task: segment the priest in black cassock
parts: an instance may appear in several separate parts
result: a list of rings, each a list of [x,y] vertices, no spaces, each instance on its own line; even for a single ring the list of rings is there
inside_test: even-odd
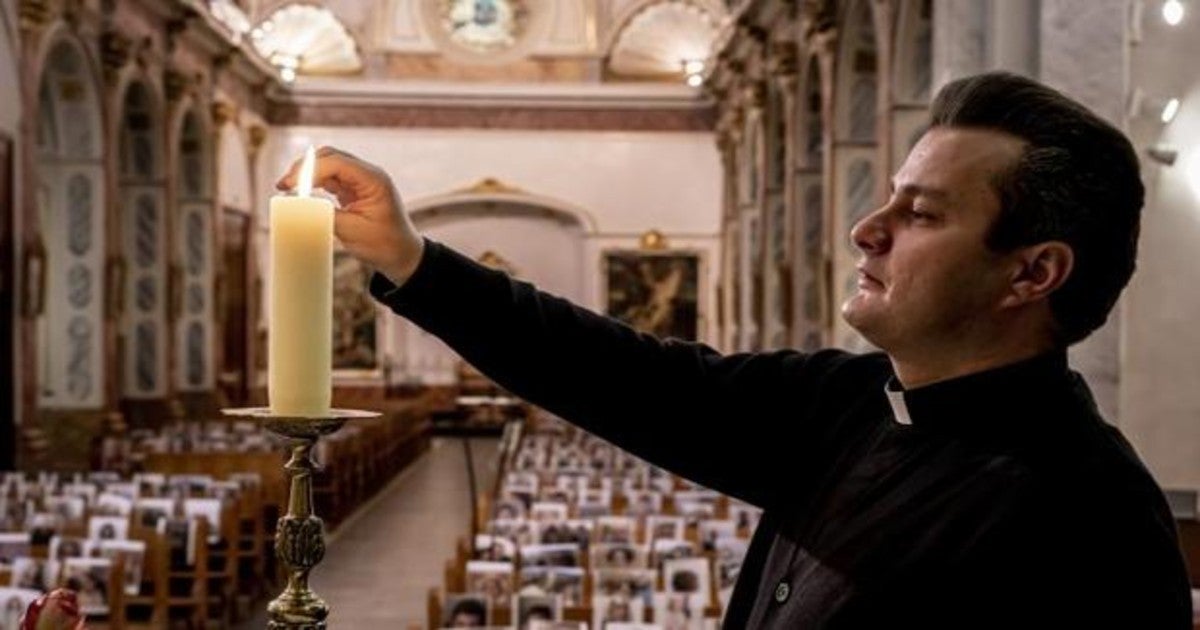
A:
[[[316,181],[342,201],[335,232],[349,251],[378,270],[370,286],[375,298],[438,337],[506,389],[662,467],[765,509],[724,622],[726,628],[1192,628],[1189,585],[1172,517],[1161,491],[1120,431],[1104,422],[1084,380],[1067,366],[1067,349],[1102,325],[1134,270],[1143,190],[1136,153],[1123,134],[1076,102],[1028,78],[995,72],[954,81],[938,92],[928,128],[892,180],[890,198],[854,226],[850,235],[860,252],[858,291],[843,305],[842,316],[882,352],[861,355],[838,351],[722,354],[702,344],[652,337],[479,264],[415,232],[389,177],[378,168],[333,148],[320,151]],[[292,187],[295,168],[278,185]]]

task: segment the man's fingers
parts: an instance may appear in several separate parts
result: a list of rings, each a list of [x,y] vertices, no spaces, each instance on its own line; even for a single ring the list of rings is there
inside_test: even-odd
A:
[[[324,188],[326,182],[332,179],[340,180],[343,189],[352,188],[359,184],[363,184],[368,176],[368,170],[365,164],[356,158],[331,147],[322,147],[316,151],[316,158],[314,163],[313,186]],[[294,161],[283,176],[275,183],[278,190],[292,190],[297,186],[299,173],[303,160],[302,158]]]

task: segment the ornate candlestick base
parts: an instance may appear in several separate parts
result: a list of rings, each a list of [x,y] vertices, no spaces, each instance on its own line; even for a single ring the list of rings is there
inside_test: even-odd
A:
[[[268,604],[268,630],[325,630],[330,607],[308,587],[308,574],[323,558],[325,551],[323,521],[313,513],[312,475],[318,469],[312,458],[312,450],[319,438],[337,431],[348,421],[379,417],[379,412],[333,409],[327,417],[311,418],[274,416],[268,408],[223,409],[225,415],[262,423],[268,430],[288,440],[292,455],[283,467],[290,478],[288,511],[278,522],[275,540],[275,552],[288,570],[288,582],[284,592]]]

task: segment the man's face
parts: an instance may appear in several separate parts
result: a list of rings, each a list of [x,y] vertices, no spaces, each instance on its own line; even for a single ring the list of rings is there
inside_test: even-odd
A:
[[[979,336],[981,326],[986,327],[1010,281],[1001,256],[986,248],[985,239],[1001,208],[993,182],[1018,160],[1023,146],[1021,139],[995,131],[955,128],[933,128],[921,138],[893,179],[892,193],[885,205],[862,219],[852,228],[851,237],[861,252],[858,289],[841,307],[845,320],[873,344],[892,354],[951,346]]]

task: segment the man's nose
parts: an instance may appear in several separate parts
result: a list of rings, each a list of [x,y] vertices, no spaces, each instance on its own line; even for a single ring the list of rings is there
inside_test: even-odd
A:
[[[854,245],[866,254],[878,255],[886,252],[890,244],[890,229],[882,211],[877,210],[870,213],[855,223],[850,232],[850,238]]]

